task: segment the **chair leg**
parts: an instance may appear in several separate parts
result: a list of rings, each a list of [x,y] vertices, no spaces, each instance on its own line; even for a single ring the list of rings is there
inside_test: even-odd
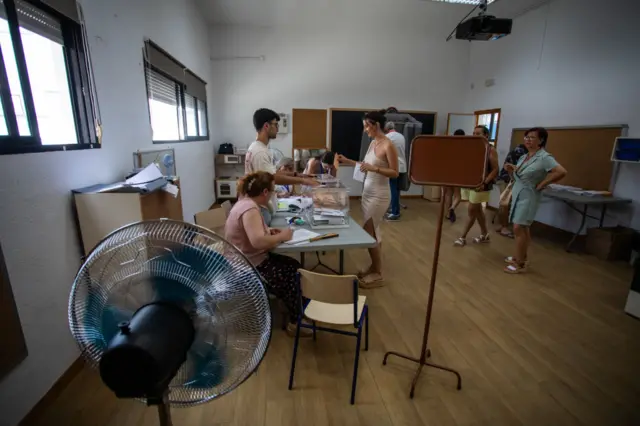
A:
[[[316,321],[312,321],[312,325],[313,329],[312,327],[313,335],[313,340],[316,341]]]
[[[360,349],[362,330],[362,324],[360,324],[358,331],[356,347],[356,352],[355,356],[354,369],[352,383],[352,387],[350,403],[353,405],[355,401],[355,396],[357,380],[358,367],[359,363]]]
[[[368,351],[369,343],[369,310],[367,305],[365,308],[365,351]]]
[[[299,341],[300,331],[300,325],[301,319],[299,318],[297,323],[295,339],[294,340],[294,345],[292,361],[288,389],[290,390],[292,389],[294,377],[296,360]]]

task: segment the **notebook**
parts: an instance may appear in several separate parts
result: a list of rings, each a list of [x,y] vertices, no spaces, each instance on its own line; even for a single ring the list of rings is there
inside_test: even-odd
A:
[[[314,232],[306,229],[295,229],[291,240],[284,243],[291,245],[306,242],[310,239],[319,236],[320,234]]]

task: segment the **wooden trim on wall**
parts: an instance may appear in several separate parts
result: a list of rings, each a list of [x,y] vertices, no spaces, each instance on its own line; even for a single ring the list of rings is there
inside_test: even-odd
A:
[[[19,426],[29,426],[38,424],[38,421],[46,411],[70,384],[83,369],[85,364],[83,359],[79,356],[71,365],[60,377],[43,397],[36,404],[22,420],[19,424]]]

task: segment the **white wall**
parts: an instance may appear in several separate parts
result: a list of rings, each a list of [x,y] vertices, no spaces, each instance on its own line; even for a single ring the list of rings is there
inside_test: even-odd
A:
[[[409,25],[393,24],[393,30],[381,31],[379,26],[372,22],[385,20],[384,10],[378,17],[360,23],[357,17],[346,25],[285,25],[268,28],[263,27],[217,26],[211,30],[212,57],[227,58],[235,56],[265,56],[265,61],[246,59],[231,59],[213,62],[213,78],[216,82],[216,90],[224,106],[220,118],[222,138],[242,148],[256,138],[252,124],[252,114],[257,108],[265,107],[290,114],[293,108],[350,108],[377,109],[394,106],[400,109],[438,111],[437,132],[445,132],[448,113],[462,108],[466,92],[468,61],[468,43],[454,41],[445,44],[444,39],[454,24],[447,24],[449,16],[459,15],[460,10],[454,7],[453,15],[444,7],[442,28],[431,26],[428,33],[424,25]],[[288,156],[292,155],[291,134],[279,137],[271,144]],[[348,178],[345,183],[352,189],[351,195],[360,195],[362,186],[351,183],[352,168],[344,167],[340,175]],[[331,18],[320,15],[316,18],[320,23],[333,22]],[[410,193],[421,194],[421,188],[413,186]]]
[[[512,128],[539,126],[569,126],[615,124],[629,124],[629,136],[640,136],[640,28],[637,24],[637,18],[640,14],[640,2],[633,0],[557,0],[515,19],[512,35],[496,42],[474,43],[471,49],[470,78],[475,87],[470,92],[466,106],[469,111],[491,108],[502,108],[499,141],[499,158],[504,159],[508,151]],[[632,198],[635,206],[614,211],[607,219],[607,223],[628,225],[640,230],[640,192],[637,186],[640,181],[640,165],[622,165],[615,188],[615,195]],[[536,220],[571,231],[578,227],[578,215],[559,203],[547,200],[541,207]],[[492,87],[484,88],[484,80],[494,77],[496,84]],[[497,193],[492,203],[497,206]]]
[[[104,135],[103,148],[99,150],[0,156],[0,237],[29,352],[28,358],[0,383],[0,425],[15,425],[45,393],[79,355],[68,330],[67,319],[67,301],[72,281],[79,265],[80,254],[70,208],[70,189],[119,179],[132,168],[132,152],[139,148],[148,149],[152,148],[142,63],[142,49],[144,36],[152,39],[205,79],[210,78],[209,43],[207,25],[193,1],[109,0],[84,0],[84,5],[102,114]],[[213,201],[213,142],[197,142],[176,145],[176,165],[182,181],[182,196],[185,219],[190,219],[196,211],[207,208]],[[215,132],[215,121],[210,121],[211,131]],[[211,102],[209,108],[212,114],[216,106]]]

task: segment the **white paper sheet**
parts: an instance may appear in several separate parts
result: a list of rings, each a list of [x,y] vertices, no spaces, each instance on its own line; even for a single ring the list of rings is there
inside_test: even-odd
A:
[[[155,181],[163,177],[162,173],[158,167],[155,163],[151,163],[145,168],[141,171],[132,177],[126,180],[126,183],[130,185],[138,185],[147,184]]]
[[[306,229],[295,229],[292,238],[290,241],[285,242],[285,244],[296,244],[306,242],[310,239],[319,236],[320,234],[314,232]]]
[[[354,168],[353,178],[355,181],[364,182],[365,180],[366,174],[360,170],[361,164],[362,163],[357,162]]]

